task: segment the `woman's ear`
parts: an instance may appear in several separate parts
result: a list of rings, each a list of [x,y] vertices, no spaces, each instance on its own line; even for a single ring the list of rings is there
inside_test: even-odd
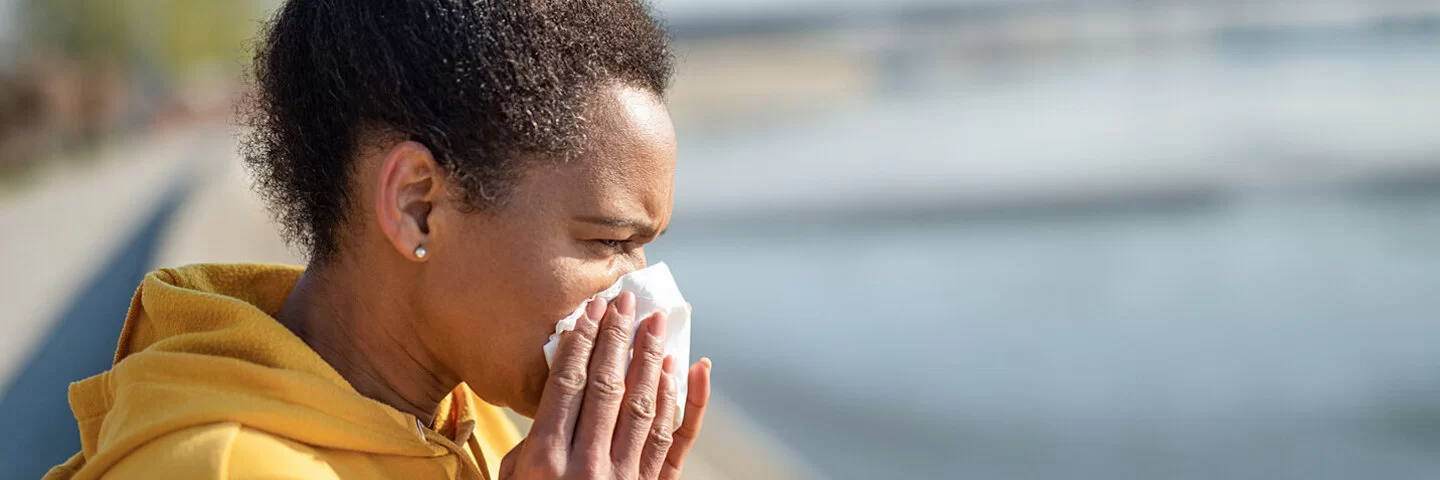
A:
[[[386,151],[380,168],[376,196],[375,212],[381,230],[398,253],[414,261],[425,261],[428,255],[426,243],[429,238],[430,230],[429,224],[431,212],[443,193],[444,187],[439,166],[429,149],[420,143],[412,141],[404,141],[396,144]]]

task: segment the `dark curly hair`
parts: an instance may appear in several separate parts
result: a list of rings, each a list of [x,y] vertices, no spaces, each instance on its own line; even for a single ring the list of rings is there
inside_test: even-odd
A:
[[[241,151],[255,178],[255,189],[268,202],[289,243],[306,251],[312,263],[322,263],[334,257],[339,231],[351,204],[351,179],[356,153],[378,133],[427,145],[467,208],[477,211],[498,204],[518,174],[523,153],[546,153],[565,158],[582,147],[587,127],[581,113],[587,96],[601,85],[618,82],[663,95],[674,67],[665,31],[642,0],[287,0],[257,40],[252,89],[240,115],[249,132]]]

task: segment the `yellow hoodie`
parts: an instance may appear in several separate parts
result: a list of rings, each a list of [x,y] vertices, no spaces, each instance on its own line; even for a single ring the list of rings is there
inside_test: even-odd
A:
[[[228,479],[271,478],[322,479],[342,478],[467,479],[493,479],[501,457],[519,441],[519,434],[500,409],[482,402],[463,383],[442,402],[433,425],[423,428],[415,417],[363,396],[302,341],[273,318],[302,273],[301,268],[257,265],[201,265],[155,271],[146,277],[133,299],[111,370],[71,385],[68,396],[80,430],[82,451],[48,473],[45,480],[159,478]]]

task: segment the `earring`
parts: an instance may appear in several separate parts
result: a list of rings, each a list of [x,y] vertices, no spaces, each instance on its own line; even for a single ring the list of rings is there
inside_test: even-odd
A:
[[[426,249],[422,246],[417,246],[414,253],[417,258],[421,260],[425,259],[427,255]]]

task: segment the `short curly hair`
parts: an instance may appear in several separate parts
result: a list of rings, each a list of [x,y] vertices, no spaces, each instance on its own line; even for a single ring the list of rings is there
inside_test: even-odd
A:
[[[508,187],[517,178],[524,153],[547,153],[567,157],[583,146],[587,125],[581,113],[587,97],[603,84],[622,83],[663,96],[674,67],[668,38],[661,23],[641,0],[287,0],[257,39],[251,90],[241,110],[242,123],[250,129],[240,149],[260,195],[267,201],[288,242],[307,253],[312,264],[328,262],[336,253],[339,233],[352,202],[351,176],[356,155],[378,131],[428,146],[466,208],[479,211],[502,202]]]

